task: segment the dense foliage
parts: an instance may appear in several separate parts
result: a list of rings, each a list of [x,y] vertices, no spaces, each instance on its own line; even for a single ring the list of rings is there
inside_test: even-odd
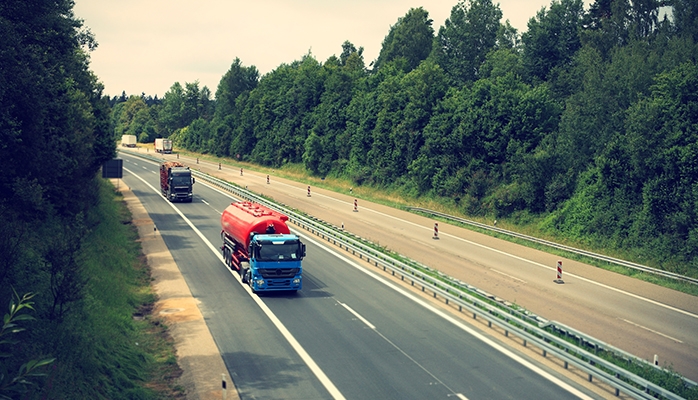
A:
[[[149,110],[152,118],[143,124],[135,112],[122,112],[122,121],[116,120],[117,134],[129,129],[148,142],[158,135],[174,137],[175,144],[190,150],[235,158],[274,167],[301,162],[312,175],[350,178],[356,185],[369,184],[403,191],[412,196],[438,198],[456,205],[465,214],[502,218],[526,214],[544,220],[539,227],[555,236],[614,248],[641,262],[683,272],[698,271],[698,185],[696,180],[698,135],[697,71],[698,3],[682,0],[596,0],[587,11],[581,0],[554,0],[529,20],[527,31],[521,34],[501,19],[502,11],[490,0],[463,0],[454,6],[448,19],[436,35],[427,11],[422,8],[411,9],[389,29],[378,58],[366,68],[362,50],[345,41],[340,57],[332,56],[322,64],[310,54],[259,77],[255,67],[245,67],[237,58],[217,88],[215,112],[206,111],[211,101],[207,90],[195,84],[173,85],[160,106],[144,107],[145,96],[130,98],[115,108]]]
[[[105,204],[114,208],[113,191],[106,188],[111,197],[101,198],[105,188],[97,174],[103,163],[116,155],[108,98],[102,96],[102,88],[89,68],[88,52],[97,45],[91,35],[72,14],[72,0],[39,1],[0,1],[0,181],[0,303],[15,305],[5,317],[0,343],[0,398],[146,398],[150,391],[138,386],[146,359],[133,343],[138,337],[130,316],[136,306],[150,299],[139,298],[126,290],[140,278],[130,262],[139,254],[133,231],[117,244],[106,236],[127,228],[118,217],[110,217],[99,212]],[[131,248],[132,258],[121,257]],[[131,271],[129,276],[115,271]]]

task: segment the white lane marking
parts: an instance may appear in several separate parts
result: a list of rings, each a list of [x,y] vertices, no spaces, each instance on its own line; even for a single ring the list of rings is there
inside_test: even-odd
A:
[[[497,270],[492,268],[490,268],[491,271],[507,277],[517,281],[519,281],[525,284],[528,282],[513,276]]]
[[[203,199],[201,199],[202,202],[207,205],[210,206],[210,204],[206,201]]]
[[[347,304],[337,301],[341,305],[351,313],[358,319],[370,328],[379,336],[385,341],[413,363],[436,381],[442,386],[456,396],[463,396],[457,393],[425,367],[412,357],[383,334],[376,329],[376,327],[349,306]]]
[[[660,332],[641,325],[623,318],[618,318],[621,320],[627,323],[648,331],[676,342],[682,344],[684,342],[680,340],[667,335]]]
[[[698,315],[654,300],[631,293],[617,288],[600,283],[590,279],[567,272],[565,272],[565,276],[572,277],[630,297],[667,309],[698,319]],[[461,241],[511,258],[553,271],[557,268],[546,265],[508,253],[446,233],[439,231],[440,235]],[[433,227],[428,227],[387,214],[364,207],[361,211],[369,211],[382,216],[403,222],[404,223],[427,230],[432,231]],[[339,202],[346,205],[352,205],[352,203],[348,203],[342,200],[320,194],[315,195]],[[290,185],[285,184],[283,185],[294,187]]]
[[[572,394],[582,399],[593,400],[589,396],[520,356],[489,338],[452,316],[429,304],[420,298],[371,271],[361,266],[330,248],[314,240],[308,235],[297,233],[305,240],[321,247],[331,254],[383,284],[449,322],[478,339],[485,343],[546,379]]]
[[[464,400],[468,400],[468,398],[462,394],[458,393],[456,395],[459,399]]]
[[[374,330],[377,328],[357,312],[350,307],[346,304],[341,302],[337,302],[351,313],[358,319],[370,328],[370,329]]]
[[[239,274],[235,273],[226,266],[219,249],[212,245],[192,222],[173,204],[163,199],[166,203],[170,205],[200,238],[219,260],[223,265],[246,291],[284,337],[318,379],[321,383],[334,399],[343,400],[345,398],[299,343],[281,322],[260,298],[252,293],[251,288],[247,285],[242,284]],[[142,178],[138,176],[128,169],[124,168],[127,171],[131,173],[154,191],[159,194],[159,191]]]
[[[648,298],[644,297],[607,285],[567,272],[564,276],[573,277],[591,284],[649,303],[691,317],[698,319],[698,315]],[[534,265],[552,271],[556,271],[556,267],[552,267],[530,260],[517,256],[474,242],[452,235],[446,233],[440,232],[441,236],[449,237],[478,247]],[[367,210],[386,217],[424,229],[432,231],[433,228],[421,225],[387,214],[368,208],[364,208],[361,210]],[[326,198],[344,204],[352,204],[338,199],[320,194],[315,195]],[[283,183],[277,183],[288,187],[297,188],[294,186]]]

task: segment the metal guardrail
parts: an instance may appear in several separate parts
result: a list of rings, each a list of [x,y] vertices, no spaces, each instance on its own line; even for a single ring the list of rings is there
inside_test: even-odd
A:
[[[598,379],[615,389],[616,396],[623,393],[642,399],[653,399],[657,396],[673,400],[678,400],[683,398],[624,369],[584,349],[585,344],[597,350],[611,351],[631,361],[663,369],[556,322],[547,320],[516,308],[505,301],[467,284],[454,279],[411,260],[400,261],[369,245],[365,241],[338,228],[301,214],[221,179],[216,178],[196,170],[192,170],[193,175],[233,194],[243,199],[259,203],[288,215],[292,223],[330,242],[403,280],[410,281],[412,286],[420,286],[423,292],[430,291],[434,298],[440,298],[447,304],[457,306],[459,311],[467,310],[474,318],[485,319],[490,327],[495,326],[504,331],[505,335],[513,334],[523,340],[523,345],[533,344],[542,351],[544,357],[550,354],[563,361],[566,368],[570,365],[588,374],[588,380]],[[578,342],[578,347],[546,330],[551,327]],[[143,158],[161,163],[161,158],[138,154]],[[684,378],[685,385],[696,387],[696,383]]]
[[[643,265],[607,256],[549,241],[503,229],[474,221],[427,209],[416,207],[408,207],[409,210],[418,212],[424,214],[436,216],[447,220],[456,221],[468,225],[514,237],[572,253],[636,270],[652,274],[696,284],[698,284],[698,279]]]
[[[602,342],[558,324],[508,306],[504,301],[464,283],[450,280],[461,287],[454,287],[442,280],[447,277],[423,265],[415,266],[392,258],[340,229],[310,218],[225,181],[199,172],[193,171],[197,177],[234,194],[242,199],[259,203],[288,215],[290,222],[330,242],[403,280],[422,287],[422,291],[429,290],[435,298],[439,297],[449,304],[456,305],[460,311],[467,310],[475,318],[485,319],[490,327],[494,325],[503,330],[507,336],[511,333],[523,340],[524,347],[530,343],[542,350],[544,356],[553,355],[564,362],[566,368],[570,365],[588,374],[589,381],[595,378],[614,388],[617,396],[622,392],[641,399],[654,399],[658,395],[668,399],[682,399],[682,397],[625,370],[608,361],[549,332],[543,328],[554,326],[557,331],[563,329],[567,335],[582,343],[592,344],[595,349],[609,350],[610,346],[601,346]],[[626,358],[648,365],[652,365],[627,353],[623,353]],[[505,309],[492,304],[500,303]],[[690,385],[695,383],[685,381]]]

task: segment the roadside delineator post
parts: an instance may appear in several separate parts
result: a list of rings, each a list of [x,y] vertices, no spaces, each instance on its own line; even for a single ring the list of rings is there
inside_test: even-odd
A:
[[[657,366],[659,365],[658,355],[655,354],[654,357],[654,365],[658,365]]]
[[[435,223],[434,226],[434,232],[433,239],[437,240],[439,239],[438,234],[438,223]]]
[[[341,226],[341,230],[344,230],[344,224],[342,221]]]
[[[266,183],[269,184],[270,184],[270,177],[268,174],[266,178]]]
[[[309,184],[307,187],[307,197],[311,197],[311,188]]]
[[[560,284],[564,283],[564,282],[562,278],[562,261],[558,261],[557,264],[557,271],[556,280],[555,278],[554,282]]]
[[[223,400],[226,400],[227,396],[227,384],[225,374],[222,374],[222,396]]]
[[[221,164],[219,161],[218,168],[220,171],[221,169]]]
[[[240,176],[243,176],[243,168],[240,168]]]
[[[199,164],[199,159],[197,156],[196,161],[196,163]]]
[[[358,203],[357,199],[354,199],[354,205],[353,212],[358,212]]]
[[[177,159],[179,159],[179,153],[177,153]]]

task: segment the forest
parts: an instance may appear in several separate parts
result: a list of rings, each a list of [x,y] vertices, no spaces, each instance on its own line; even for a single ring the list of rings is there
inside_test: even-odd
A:
[[[310,53],[261,76],[254,66],[246,66],[237,57],[220,80],[214,96],[197,82],[174,83],[161,100],[147,95],[111,97],[113,134],[135,134],[144,143],[169,136],[179,148],[275,167],[298,163],[316,177],[334,176],[349,179],[356,184],[396,190],[411,198],[435,198],[454,206],[465,215],[538,221],[538,229],[553,236],[621,251],[636,261],[687,275],[698,272],[698,160],[698,66],[698,4],[688,0],[596,0],[587,11],[582,0],[554,0],[530,19],[525,33],[512,28],[492,0],[465,0],[454,5],[449,18],[436,30],[425,8],[412,8],[389,28],[378,58],[367,65],[362,48],[345,41],[339,54],[320,62]]]
[[[174,83],[161,99],[144,94],[109,96],[90,67],[89,53],[98,46],[97,40],[73,11],[73,0],[0,1],[0,227],[0,304],[8,304],[0,333],[0,398],[156,398],[144,385],[156,360],[134,344],[141,333],[131,314],[152,299],[145,289],[133,288],[139,280],[148,283],[148,274],[129,264],[139,250],[127,217],[99,173],[102,164],[116,156],[116,144],[122,134],[135,134],[143,144],[162,136],[172,138],[177,148],[277,168],[289,165],[300,166],[313,176],[349,179],[353,184],[394,191],[414,200],[431,199],[451,206],[463,215],[535,222],[542,233],[595,247],[615,249],[637,262],[698,277],[698,48],[698,2],[691,0],[595,0],[587,10],[581,0],[554,0],[529,20],[526,32],[515,31],[492,0],[457,1],[443,26],[435,28],[426,8],[411,8],[389,28],[376,60],[364,60],[363,48],[347,41],[337,44],[338,55],[319,61],[310,52],[263,75],[236,57],[214,92],[196,82]],[[110,236],[123,231],[122,242],[114,243]],[[171,366],[173,356],[159,361]],[[124,288],[118,297],[109,291]]]

